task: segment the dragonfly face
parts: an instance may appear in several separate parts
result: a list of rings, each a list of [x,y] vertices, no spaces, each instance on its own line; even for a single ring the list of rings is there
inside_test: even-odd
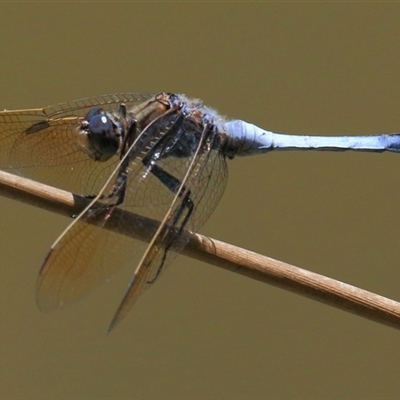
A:
[[[124,298],[112,322],[112,326],[122,319],[140,294],[153,283],[160,273],[186,245],[184,230],[196,231],[208,219],[222,195],[227,177],[225,158],[219,149],[220,135],[211,115],[201,103],[174,94],[145,95],[127,93],[80,100],[41,109],[0,112],[0,167],[77,194],[91,195],[93,201],[70,225],[55,242],[44,262],[37,282],[37,302],[40,309],[50,311],[80,299],[126,264],[132,263],[135,254],[141,254],[139,262]],[[146,231],[151,243],[143,247],[142,243],[120,234],[129,230],[128,219],[123,217],[125,212],[138,214],[157,222]]]
[[[78,128],[78,144],[85,153],[95,161],[105,161],[116,154],[119,151],[124,133],[124,125],[122,119],[126,117],[126,107],[121,105],[119,109],[123,111],[118,116],[111,113],[107,113],[99,107],[95,107],[88,112]]]

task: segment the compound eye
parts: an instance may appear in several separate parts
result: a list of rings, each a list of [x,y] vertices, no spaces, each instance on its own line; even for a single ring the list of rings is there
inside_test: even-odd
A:
[[[88,122],[96,115],[101,114],[103,113],[103,109],[100,107],[94,107],[90,109],[85,116],[84,120],[88,121]]]
[[[113,125],[109,117],[103,114],[96,114],[89,119],[91,120],[88,120],[89,124],[89,134],[98,135],[102,135],[106,137],[113,133],[114,129],[113,130]]]
[[[88,155],[93,159],[97,161],[105,161],[117,153],[120,143],[120,138],[116,124],[111,119],[100,107],[95,107],[88,112],[82,122],[78,131],[78,146]]]

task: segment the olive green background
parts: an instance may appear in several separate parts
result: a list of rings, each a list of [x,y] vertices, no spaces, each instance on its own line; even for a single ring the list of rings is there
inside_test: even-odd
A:
[[[135,266],[131,266],[78,304],[53,314],[43,314],[36,308],[34,291],[37,272],[48,249],[69,221],[65,218],[2,197],[0,204],[0,387],[2,399],[198,399],[399,398],[400,332],[299,296],[181,256],[133,308],[126,320],[107,336],[105,331]],[[366,134],[400,131],[400,5],[393,3],[250,2],[246,3],[209,2],[89,3],[0,3],[0,107],[8,109],[38,107],[88,96],[124,91],[147,92],[172,91],[199,98],[223,114],[250,121],[264,128],[282,132],[318,134]],[[223,199],[201,233],[400,300],[400,154],[283,152],[229,161],[229,183]]]

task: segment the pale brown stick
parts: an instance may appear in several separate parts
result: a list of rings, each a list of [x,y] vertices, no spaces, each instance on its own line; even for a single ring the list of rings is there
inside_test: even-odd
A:
[[[296,293],[383,324],[400,329],[400,303],[373,293],[318,274],[270,258],[205,236],[188,232],[189,242],[182,254],[228,270]],[[0,194],[9,198],[31,204],[65,216],[77,215],[88,204],[89,200],[83,197],[73,195],[68,192],[0,171]],[[124,219],[130,220],[130,230],[120,233],[142,240],[149,241],[151,232],[154,232],[154,225],[158,222],[133,214],[124,212]],[[109,229],[117,229],[110,224]],[[122,211],[118,209],[117,213]]]

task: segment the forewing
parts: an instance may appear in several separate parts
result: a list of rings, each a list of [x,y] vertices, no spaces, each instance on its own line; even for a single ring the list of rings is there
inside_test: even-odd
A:
[[[146,248],[143,242],[128,237],[124,234],[132,229],[132,220],[126,217],[124,212],[136,213],[159,223],[142,224],[141,220],[134,222],[135,228],[145,231],[147,240],[154,238],[160,223],[180,206],[178,200],[171,208],[175,195],[151,173],[151,164],[143,165],[142,161],[144,154],[153,149],[165,132],[153,132],[154,139],[143,149],[139,149],[130,160],[127,176],[127,185],[124,202],[117,208],[112,206],[115,195],[105,198],[99,210],[90,207],[73,222],[65,234],[56,242],[43,266],[38,280],[37,293],[39,308],[47,310],[51,310],[79,299],[84,296],[93,288],[101,283],[127,263],[136,265]],[[193,165],[186,182],[189,186],[191,199],[194,203],[193,212],[185,228],[196,231],[209,217],[219,200],[225,187],[227,175],[225,160],[216,149],[191,158],[169,158],[158,160],[156,164],[182,182],[191,164]],[[165,243],[157,237],[139,269],[135,272],[133,294],[118,320],[125,314],[139,295],[153,282],[158,274],[158,266],[164,256],[163,270],[186,245],[187,240],[185,235],[180,235],[174,242],[172,248],[165,256],[163,247]],[[115,187],[117,179],[117,173],[104,189],[103,194],[112,193]],[[169,229],[175,229],[173,225],[167,227],[166,235]]]
[[[50,311],[71,303],[83,297],[92,289],[103,282],[122,267],[127,256],[132,257],[131,262],[135,262],[133,256],[140,249],[139,254],[145,250],[145,245],[140,241],[131,240],[125,235],[121,234],[129,231],[132,220],[125,217],[121,209],[116,210],[114,206],[118,200],[120,190],[115,189],[120,177],[120,168],[130,155],[131,160],[128,172],[132,182],[139,174],[142,178],[147,173],[146,168],[141,161],[144,153],[152,147],[163,135],[165,131],[157,130],[152,133],[151,140],[142,142],[144,147],[132,143],[132,152],[126,155],[115,169],[98,195],[92,202],[67,228],[54,243],[40,271],[37,284],[37,301],[39,308],[45,311]],[[134,220],[135,228],[141,228],[139,220]],[[139,141],[146,131],[145,129],[135,141]],[[154,234],[155,228],[148,235],[149,240]],[[146,179],[144,179],[142,191],[146,186]],[[131,188],[129,192],[135,194],[135,188]],[[130,200],[127,195],[125,203]]]
[[[86,113],[93,107],[100,106],[106,110],[117,109],[119,104],[125,103],[128,108],[150,99],[153,96],[130,93],[122,93],[78,100],[41,109],[15,110],[5,110],[0,112],[0,169],[19,174],[23,176],[79,194],[97,194],[119,161],[117,156],[111,157],[108,161],[100,163],[91,159],[78,148],[76,129]]]

